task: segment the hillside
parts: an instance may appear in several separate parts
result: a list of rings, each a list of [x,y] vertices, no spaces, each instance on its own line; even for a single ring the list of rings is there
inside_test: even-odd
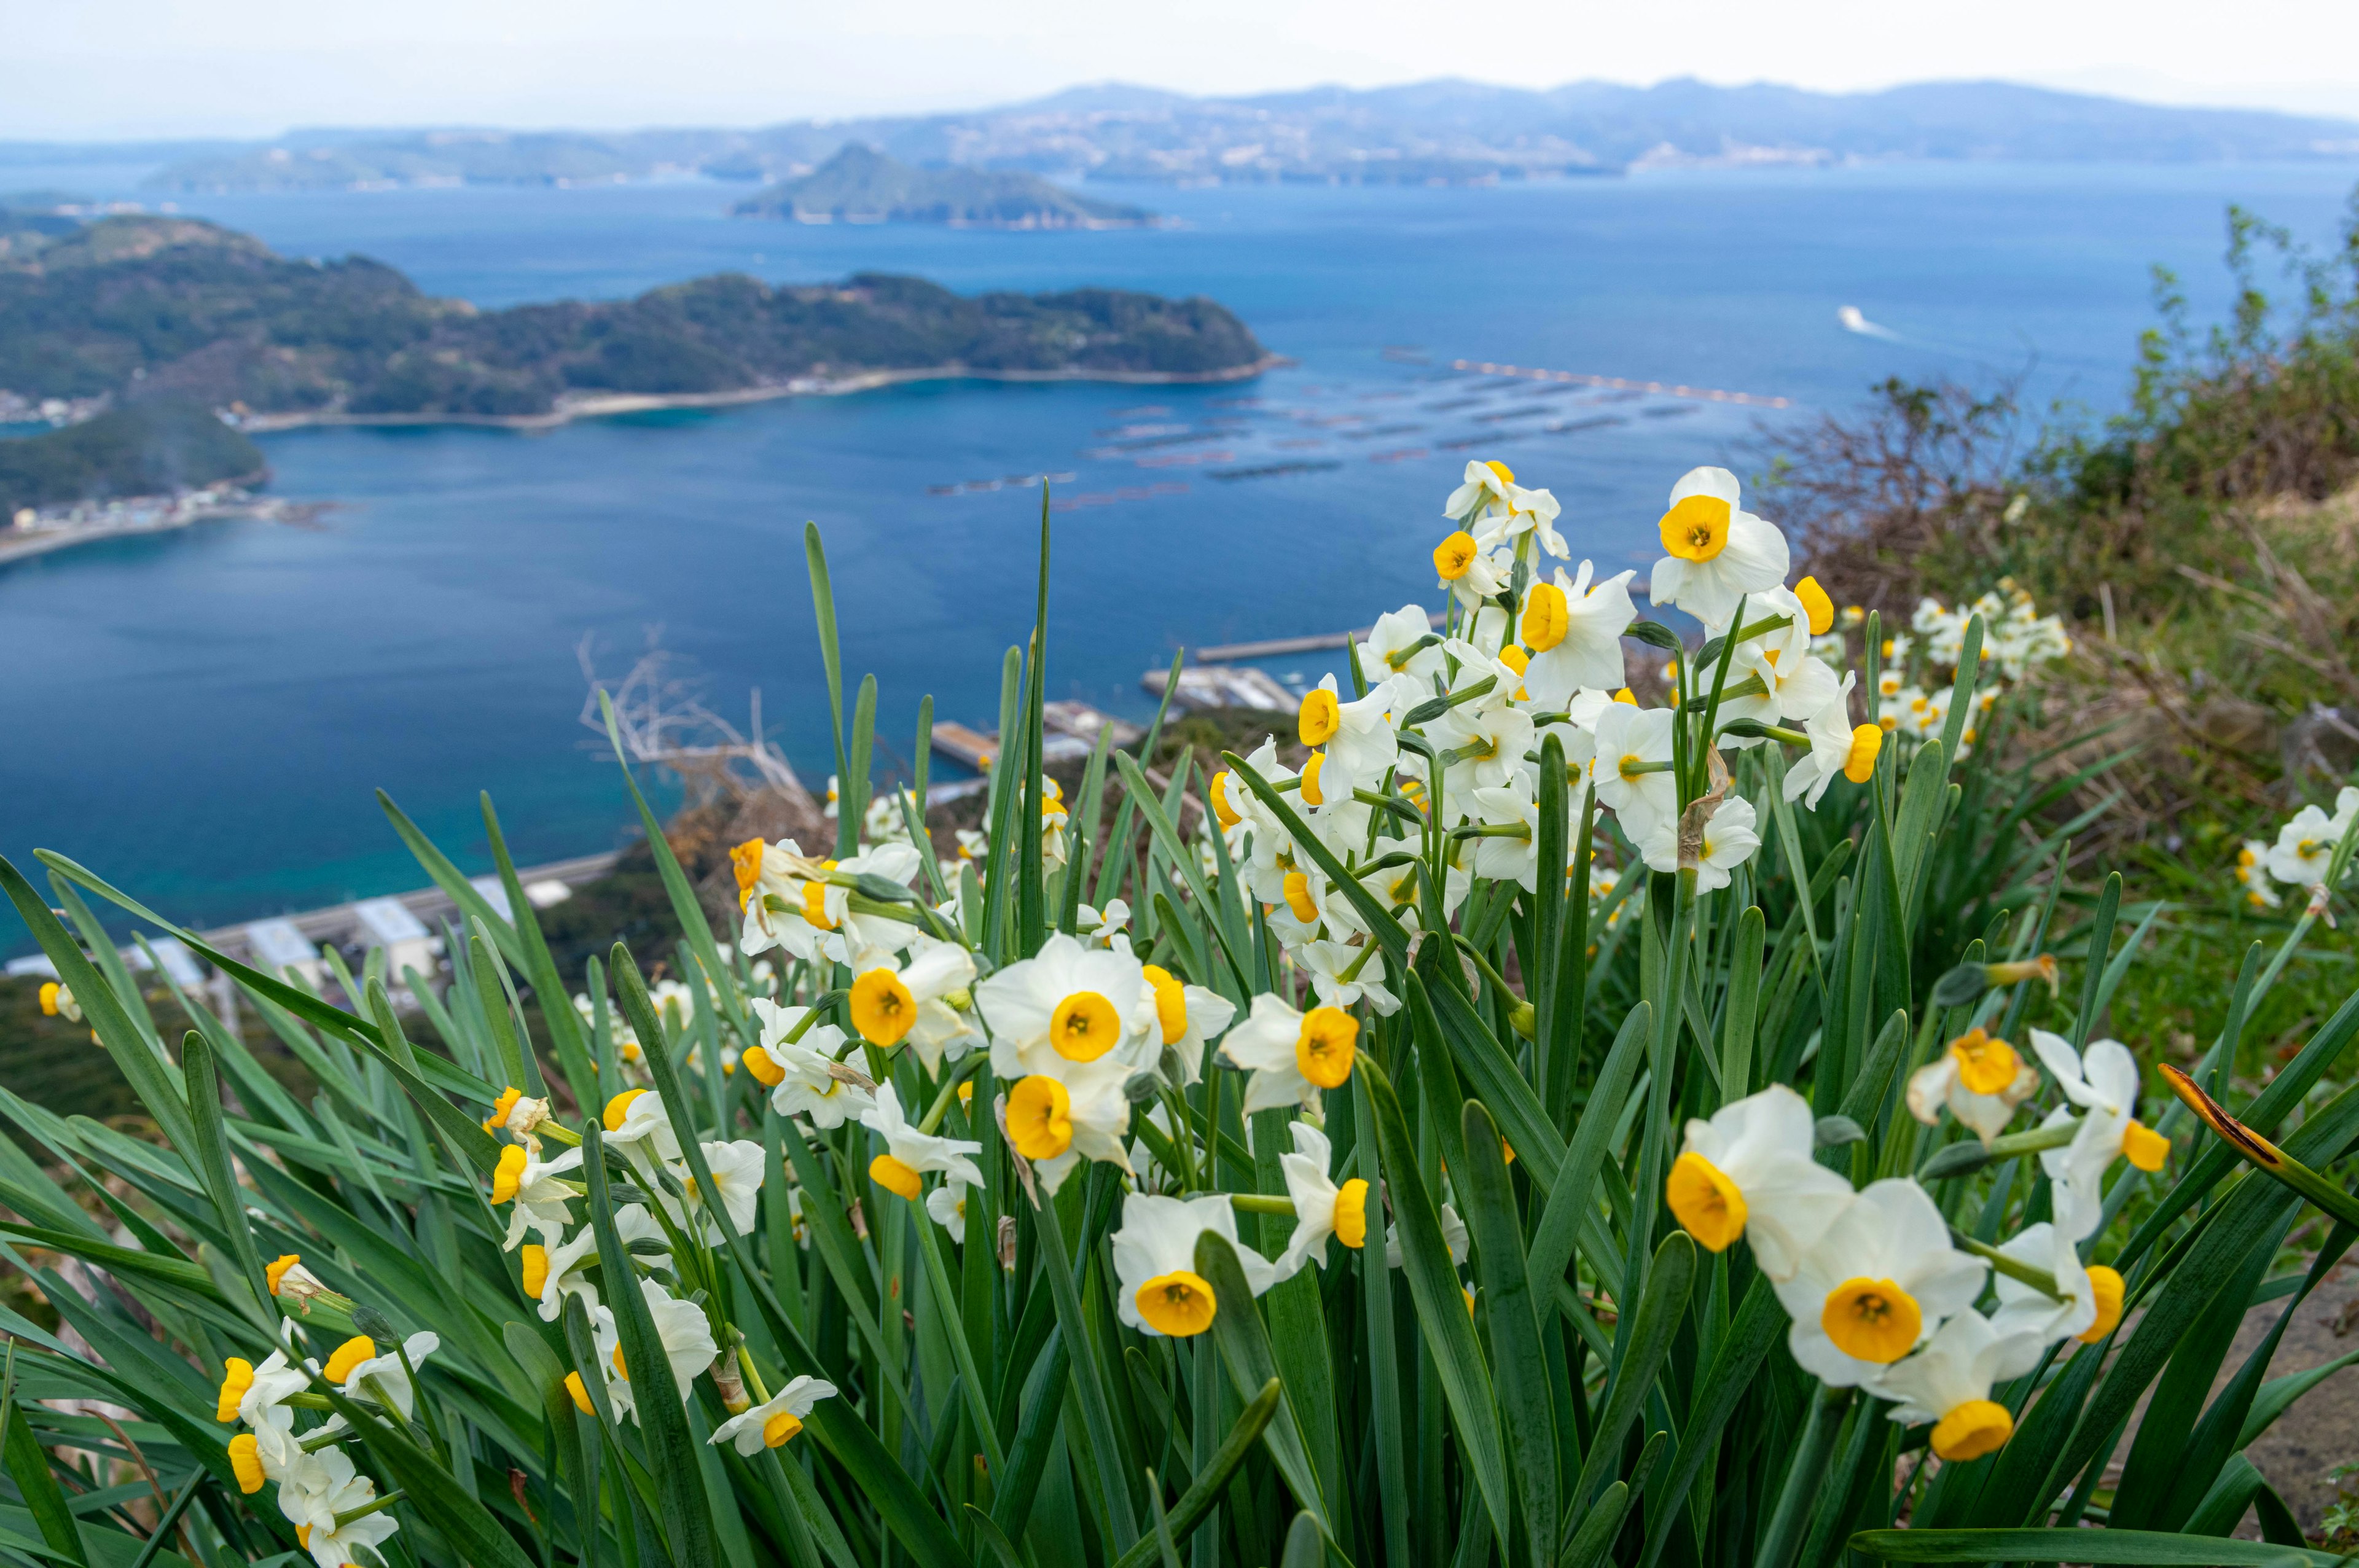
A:
[[[1096,228],[1141,225],[1153,222],[1152,214],[1140,208],[1076,196],[1032,174],[962,168],[918,168],[898,162],[861,143],[852,143],[810,175],[775,184],[733,208],[736,215],[813,222],[920,222],[951,225],[1034,229]]]
[[[246,437],[224,426],[205,406],[191,399],[168,396],[146,399],[73,426],[29,437],[0,439],[0,519],[12,515],[20,508],[43,508],[79,502],[154,495],[230,481],[248,482],[259,479],[267,470],[262,453]]]
[[[365,258],[291,262],[243,235],[193,220],[115,217],[53,240],[21,263],[0,262],[0,387],[31,398],[184,395],[209,406],[271,415],[527,416],[549,413],[568,395],[700,395],[781,387],[799,380],[951,367],[988,373],[1216,377],[1247,374],[1266,357],[1253,333],[1218,303],[1103,289],[962,297],[921,279],[865,273],[835,284],[775,287],[742,275],[710,276],[621,301],[560,302],[481,313],[465,302],[428,297],[397,271]]]
[[[1451,183],[1617,171],[1662,163],[1816,163],[1883,158],[2170,162],[2348,157],[2359,153],[2359,122],[2255,111],[2166,106],[1991,81],[1926,82],[1861,93],[1822,93],[1763,82],[1728,88],[1683,79],[1643,88],[1590,81],[1535,91],[1447,80],[1367,90],[1330,87],[1237,98],[1201,98],[1115,83],[1080,88],[1032,102],[959,113],[730,128],[517,133],[476,128],[403,131],[297,130],[269,143],[136,149],[169,162],[148,183],[158,191],[339,189],[444,182],[573,184],[686,175],[777,181],[804,178],[853,144],[929,171],[958,168],[1075,178],[1234,182]],[[104,150],[45,147],[35,160],[57,165]]]

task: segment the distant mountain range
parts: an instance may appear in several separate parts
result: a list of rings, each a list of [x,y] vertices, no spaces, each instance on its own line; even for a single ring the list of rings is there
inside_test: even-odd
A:
[[[959,167],[923,169],[901,163],[862,143],[850,143],[810,174],[775,184],[733,208],[737,216],[789,218],[805,222],[922,222],[961,226],[1048,229],[1136,226],[1153,222],[1153,215],[1140,208],[1077,196],[1033,174]]]
[[[1994,81],[1934,82],[1838,95],[1768,84],[1724,88],[1682,79],[1642,89],[1591,81],[1538,92],[1447,80],[1367,91],[1332,87],[1240,98],[1198,98],[1120,83],[1082,88],[1016,105],[963,113],[780,124],[765,128],[521,133],[484,129],[297,131],[266,144],[0,145],[0,165],[154,158],[166,164],[148,183],[158,191],[293,189],[443,183],[584,183],[693,175],[776,182],[802,178],[854,143],[919,169],[1012,171],[1066,178],[1200,182],[1462,183],[1623,171],[1667,164],[1818,164],[1888,159],[2183,162],[2359,157],[2359,122],[2243,110],[2162,106]]]

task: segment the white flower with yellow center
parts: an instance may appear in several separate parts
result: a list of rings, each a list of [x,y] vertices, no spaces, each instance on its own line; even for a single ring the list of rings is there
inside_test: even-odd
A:
[[[769,844],[757,838],[735,845],[729,853],[742,914],[740,949],[748,957],[779,946],[785,923],[800,918],[804,884],[821,872],[825,861],[803,855],[797,841],[789,838]]]
[[[1595,787],[1600,803],[1616,811],[1629,838],[1641,843],[1665,822],[1676,823],[1679,813],[1678,788],[1670,767],[1674,755],[1674,716],[1670,708],[1644,709],[1615,701],[1601,712],[1596,723]]]
[[[1725,799],[1705,823],[1698,851],[1696,892],[1712,892],[1729,885],[1734,870],[1750,860],[1761,845],[1756,811],[1750,803],[1740,796]],[[1680,870],[1678,824],[1664,820],[1641,842],[1641,852],[1651,870],[1668,873]]]
[[[1364,678],[1374,685],[1382,685],[1393,676],[1405,675],[1420,681],[1442,671],[1445,663],[1428,611],[1414,602],[1379,617],[1357,649],[1360,668]]]
[[[1991,1036],[1978,1025],[1949,1044],[1937,1058],[1911,1075],[1905,1096],[1910,1113],[1926,1125],[1935,1125],[1945,1104],[1960,1122],[1973,1129],[1985,1147],[2006,1128],[2021,1104],[2039,1091],[2040,1074],[2006,1042]]]
[[[1146,985],[1143,964],[1134,956],[1107,949],[1089,949],[1071,935],[1050,935],[1037,955],[997,970],[974,988],[975,1002],[993,1032],[993,1071],[1010,1082],[1035,1072],[1060,1073],[1066,1065],[1093,1062],[1110,1055],[1132,1069],[1152,1065],[1161,1050],[1154,999]]]
[[[1621,639],[1637,614],[1627,587],[1636,573],[1627,569],[1592,585],[1593,563],[1584,559],[1571,579],[1559,567],[1550,580],[1535,580],[1527,589],[1517,626],[1528,660],[1523,685],[1531,703],[1546,711],[1564,708],[1578,689],[1614,690],[1625,684],[1625,667]]]
[[[712,1180],[712,1191],[709,1194],[683,1164],[674,1172],[687,1195],[689,1205],[697,1211],[706,1210],[716,1194],[732,1230],[739,1236],[750,1236],[757,1210],[759,1190],[765,1175],[765,1153],[761,1143],[741,1140],[727,1141],[700,1141],[700,1148]],[[721,1232],[708,1222],[707,1228],[710,1238],[718,1243]]]
[[[1774,1283],[1793,1276],[1801,1257],[1853,1200],[1849,1182],[1812,1159],[1816,1123],[1809,1103],[1786,1085],[1773,1086],[1723,1108],[1710,1120],[1690,1119],[1682,1151],[1669,1173],[1666,1197],[1674,1216],[1699,1243],[1712,1252],[1723,1251],[1742,1236],[1750,1241],[1756,1262]]]
[[[1912,1178],[1893,1178],[1872,1183],[1845,1205],[1786,1279],[1771,1281],[1792,1320],[1788,1342],[1798,1365],[1830,1387],[1852,1387],[1865,1382],[1925,1342],[1942,1321],[1971,1307],[1982,1290],[1987,1264],[1951,1246],[1947,1224],[1937,1206]]]
[[[2021,1376],[2038,1364],[2046,1344],[2038,1334],[2005,1332],[1970,1307],[1947,1319],[1920,1350],[1865,1380],[1874,1396],[1897,1402],[1888,1418],[1905,1424],[1934,1423],[1930,1442],[1934,1454],[1945,1462],[1961,1463],[1982,1457],[2005,1444],[2015,1428],[2011,1412],[1989,1398],[1993,1385]]]
[[[217,1397],[216,1421],[225,1423],[237,1420],[256,1430],[267,1425],[286,1430],[293,1425],[294,1412],[283,1401],[309,1388],[310,1373],[304,1367],[290,1365],[287,1351],[281,1347],[258,1365],[235,1357],[227,1358]]]
[[[970,953],[960,945],[916,936],[905,927],[901,945],[911,949],[906,963],[896,963],[892,951],[882,947],[865,949],[847,963],[855,971],[847,1005],[853,1027],[868,1044],[887,1049],[897,1046],[919,1027],[928,1003],[937,1004],[953,1027],[959,1026],[955,1013],[942,999],[965,990],[974,979],[975,968]],[[936,1018],[932,1033],[939,1044],[941,1020]]]
[[[1472,701],[1451,709],[1427,730],[1429,741],[1453,757],[1445,777],[1445,789],[1451,795],[1501,785],[1525,773],[1524,754],[1533,748],[1535,730],[1528,711],[1503,703],[1497,707]],[[1503,698],[1514,689],[1512,673],[1506,685],[1493,690]]]
[[[538,1315],[548,1323],[560,1320],[566,1297],[580,1295],[592,1308],[599,1303],[598,1291],[584,1275],[600,1261],[595,1226],[585,1222],[573,1238],[542,1250],[536,1263],[527,1247],[523,1283],[527,1292],[538,1300]],[[644,1206],[634,1204],[616,1209],[614,1218],[619,1239],[635,1256],[659,1266],[669,1265],[669,1239],[660,1224]],[[643,1246],[654,1242],[653,1250]]]
[[[1740,485],[1734,475],[1723,468],[1700,466],[1675,483],[1658,529],[1667,556],[1657,563],[1650,577],[1650,596],[1655,606],[1677,605],[1716,631],[1723,629],[1744,596],[1783,586],[1790,563],[1787,540],[1776,527],[1739,507]]]
[[[2111,1268],[2085,1268],[2071,1238],[2053,1224],[2044,1221],[2028,1227],[1997,1249],[2008,1258],[2050,1274],[2060,1292],[2054,1296],[2001,1271],[1994,1271],[1993,1284],[2000,1304],[1991,1321],[2001,1333],[2028,1333],[2044,1344],[2069,1337],[2102,1338],[2120,1318],[2124,1281]],[[2088,1331],[2101,1325],[2103,1331],[2091,1336]]]
[[[835,1395],[839,1390],[832,1383],[800,1375],[785,1385],[776,1395],[720,1423],[708,1440],[709,1446],[730,1441],[740,1455],[750,1456],[765,1447],[781,1447],[801,1431],[806,1418],[820,1400]]]
[[[1355,1057],[1359,1024],[1352,1015],[1337,1008],[1322,1005],[1302,1013],[1275,994],[1256,995],[1246,1021],[1232,1028],[1222,1043],[1219,1054],[1233,1066],[1250,1072],[1242,1110],[1246,1116],[1261,1110],[1295,1107],[1316,1109],[1321,1090],[1339,1087],[1349,1078]]]
[[[577,1146],[547,1162],[521,1144],[502,1146],[492,1179],[490,1200],[495,1205],[512,1205],[509,1224],[503,1247],[511,1251],[521,1242],[527,1227],[547,1231],[561,1228],[571,1218],[570,1204],[579,1195],[573,1185],[562,1178],[581,1165],[582,1152]]]
[[[1226,1195],[1217,1194],[1188,1199],[1150,1195],[1133,1192],[1125,1198],[1121,1225],[1110,1240],[1117,1279],[1115,1308],[1121,1322],[1149,1335],[1188,1337],[1209,1329],[1220,1307],[1211,1284],[1196,1270],[1195,1252],[1199,1238],[1210,1230],[1230,1242],[1252,1295],[1259,1296],[1277,1280],[1276,1269],[1257,1250],[1239,1243],[1233,1207]]]
[[[1802,799],[1807,807],[1815,809],[1830,783],[1838,775],[1861,784],[1872,777],[1883,743],[1883,730],[1875,724],[1852,725],[1848,702],[1856,677],[1848,672],[1843,678],[1834,698],[1807,720],[1804,727],[1810,749],[1788,765],[1783,793],[1787,800]]]
[[[1347,1010],[1364,1000],[1378,1015],[1391,1016],[1402,1004],[1386,985],[1386,959],[1372,940],[1359,946],[1327,940],[1310,943],[1295,955],[1298,965],[1310,979],[1315,997],[1324,1005]]]
[[[970,1189],[953,1175],[947,1178],[927,1194],[924,1206],[928,1215],[949,1233],[954,1243],[964,1244],[967,1226],[967,1194]]]
[[[1396,706],[1414,705],[1416,697],[1401,695],[1411,687],[1414,676],[1397,685],[1388,679],[1377,682],[1364,697],[1336,705],[1336,726],[1323,744],[1323,758],[1314,784],[1321,798],[1307,804],[1328,810],[1350,801],[1354,788],[1376,789],[1399,758],[1398,740],[1392,715]]]
[[[1500,462],[1469,460],[1462,482],[1445,501],[1443,515],[1451,521],[1463,523],[1493,512],[1504,511],[1508,507],[1510,492],[1515,484],[1514,473]]]
[[[305,1467],[311,1485],[280,1487],[280,1511],[296,1526],[299,1541],[320,1568],[342,1568],[357,1560],[355,1553],[364,1550],[375,1558],[378,1544],[397,1532],[399,1524],[390,1510],[369,1513],[338,1525],[339,1516],[353,1513],[377,1500],[374,1480],[355,1472],[350,1458],[339,1449],[330,1448],[313,1456],[316,1465]]]
[[[2326,878],[2335,849],[2359,812],[2359,788],[2346,787],[2341,792],[2336,814],[2331,817],[2316,805],[2305,806],[2281,827],[2277,842],[2267,851],[2266,861],[2269,874],[2278,881],[2306,888],[2321,884]]]
[[[782,1116],[805,1116],[817,1129],[832,1130],[863,1114],[873,1103],[873,1089],[852,1069],[840,1067],[833,1057],[847,1043],[841,1030],[830,1023],[807,1022],[810,1010],[801,1007],[783,1007],[763,999],[753,999],[750,1004],[761,1026],[761,1043],[747,1052],[746,1064],[755,1079],[770,1087],[772,1107]]]
[[[1008,1141],[1031,1163],[1050,1194],[1059,1190],[1067,1175],[1084,1159],[1107,1162],[1128,1173],[1131,1164],[1123,1141],[1129,1129],[1130,1103],[1124,1089],[1132,1069],[1110,1060],[1088,1064],[1069,1064],[1060,1075],[1032,1074],[1017,1081],[1008,1089],[1006,1108]]]
[[[921,1173],[928,1172],[951,1173],[970,1185],[982,1185],[983,1176],[970,1156],[980,1152],[981,1143],[925,1133],[905,1119],[895,1087],[889,1082],[877,1087],[875,1103],[862,1115],[861,1123],[884,1139],[887,1151],[873,1159],[869,1167],[870,1179],[908,1200],[918,1201],[922,1190]]]
[[[1433,551],[1438,586],[1449,591],[1462,605],[1473,609],[1501,590],[1511,580],[1515,563],[1513,548],[1492,546],[1462,530],[1449,535]]]
[[[2055,1207],[2059,1224],[2079,1242],[2093,1233],[2102,1222],[2103,1178],[2115,1156],[2125,1156],[2137,1168],[2150,1173],[2161,1170],[2171,1148],[2169,1139],[2136,1119],[2140,1075],[2134,1055],[2120,1043],[2109,1039],[2093,1042],[2078,1054],[2064,1037],[2036,1028],[2029,1032],[2033,1049],[2069,1100],[2084,1111],[2069,1146],[2040,1151],[2042,1165],[2057,1189]],[[2069,1110],[2060,1107],[2042,1125],[2060,1126],[2071,1119]]]
[[[1127,928],[1132,912],[1126,901],[1117,898],[1110,901],[1103,911],[1088,903],[1081,903],[1077,909],[1076,934],[1086,945],[1094,947],[1130,950]]]
[[[684,1404],[690,1394],[693,1378],[712,1362],[717,1349],[706,1314],[699,1305],[679,1299],[657,1281],[640,1280],[641,1292]],[[628,1368],[612,1310],[602,1306],[593,1314],[593,1342],[605,1369],[611,1372],[607,1390],[620,1414],[636,1416]]]
[[[1489,881],[1516,883],[1528,892],[1536,891],[1538,861],[1538,809],[1528,776],[1520,773],[1498,785],[1473,789],[1467,797],[1475,822],[1484,827],[1497,830],[1472,839],[1474,875]]]
[[[1176,1054],[1180,1065],[1181,1087],[1200,1081],[1206,1045],[1228,1028],[1235,1014],[1234,1004],[1210,989],[1184,982],[1158,965],[1142,967],[1142,979],[1154,1005],[1156,1022],[1154,1036],[1163,1051]]]
[[[2270,884],[2267,863],[2270,847],[2265,840],[2246,839],[2239,851],[2234,877],[2244,890],[2243,896],[2252,908],[2262,910],[2273,909],[2280,904],[2281,899]]]
[[[1276,1267],[1278,1280],[1289,1278],[1314,1258],[1323,1269],[1327,1255],[1325,1244],[1331,1236],[1354,1250],[1364,1247],[1368,1232],[1369,1184],[1354,1176],[1338,1185],[1328,1174],[1332,1151],[1324,1132],[1299,1119],[1289,1126],[1295,1150],[1279,1159],[1296,1214],[1296,1227]]]

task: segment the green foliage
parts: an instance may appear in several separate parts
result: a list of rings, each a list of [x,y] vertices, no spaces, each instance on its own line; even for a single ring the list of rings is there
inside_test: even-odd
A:
[[[163,396],[142,400],[72,426],[32,436],[0,439],[0,517],[18,509],[163,493],[227,482],[254,483],[268,474],[264,454],[245,436],[226,427],[205,406],[187,397]]]
[[[1093,1159],[1054,1190],[1009,1140],[993,1053],[941,1059],[861,1037],[850,965],[723,943],[632,780],[669,923],[586,969],[587,1024],[562,1001],[579,950],[512,892],[513,924],[478,907],[451,994],[407,1022],[375,973],[346,1007],[215,956],[319,1077],[313,1099],[263,1093],[226,1033],[165,1025],[103,950],[89,955],[13,867],[5,886],[162,1132],[147,1142],[0,1098],[45,1160],[0,1158],[0,1254],[49,1294],[81,1342],[10,1315],[23,1385],[7,1463],[56,1555],[112,1562],[136,1549],[111,1514],[49,1508],[44,1479],[90,1485],[77,1454],[127,1460],[125,1439],[32,1400],[78,1395],[131,1406],[140,1450],[208,1558],[255,1560],[293,1548],[287,1482],[242,1494],[212,1405],[225,1358],[260,1362],[283,1315],[320,1357],[356,1329],[417,1345],[415,1404],[321,1380],[298,1396],[352,1422],[347,1455],[400,1525],[383,1554],[412,1563],[973,1564],[1740,1563],[1822,1568],[1849,1549],[1885,1561],[2277,1562],[2219,1538],[2249,1508],[2283,1527],[2245,1447],[2302,1391],[2245,1370],[2213,1396],[2234,1325],[2263,1292],[2300,1193],[2237,1163],[2166,1101],[2135,1107],[2177,1150],[2158,1178],[2114,1163],[2106,1242],[2141,1317],[1991,1390],[2016,1425],[1995,1455],[1927,1465],[1930,1436],[1867,1390],[1822,1389],[1782,1346],[1789,1322],[1747,1241],[1707,1250],[1668,1212],[1664,1180],[1687,1128],[1764,1084],[1796,1085],[1825,1117],[1815,1158],[1857,1183],[1915,1173],[1972,1133],[1910,1115],[1903,1086],[1950,1036],[2044,1021],[2082,1044],[2141,960],[2148,930],[2114,880],[2068,890],[2069,840],[2046,820],[2038,775],[1987,743],[1956,764],[1944,740],[1887,746],[1862,784],[1837,776],[1813,810],[1787,801],[1779,744],[1733,753],[1723,781],[1700,727],[1672,764],[1683,802],[1753,802],[1767,845],[1718,888],[1645,869],[1618,828],[1553,781],[1543,798],[1597,836],[1549,833],[1535,892],[1483,878],[1454,916],[1440,902],[1452,842],[1402,795],[1368,831],[1415,885],[1416,931],[1304,825],[1302,784],[1230,757],[1227,801],[1250,801],[1346,890],[1402,1007],[1359,1007],[1354,1065],[1321,1103],[1335,1175],[1368,1180],[1364,1232],[1256,1298],[1250,1279],[1288,1239],[1294,1107],[1241,1114],[1234,1066],[1124,1081],[1154,1174]],[[937,912],[873,870],[812,873],[842,916],[967,932],[984,986],[1074,923],[1082,891],[1130,903],[1137,955],[1239,1011],[1293,989],[1271,923],[1223,838],[1192,836],[1211,784],[1187,752],[1160,788],[1126,755],[1066,794],[1058,855],[1028,826],[1049,804],[1035,767],[1049,654],[1043,600],[1028,646],[1011,651],[988,886]],[[891,1085],[909,1128],[962,1141],[976,1166],[956,1235],[871,1174],[900,1133],[782,1115],[763,1080],[788,1047],[773,1000],[847,1033],[829,1082]],[[1192,1336],[1138,1333],[1120,1292],[1130,1205],[1173,1187],[1238,1219],[1236,1237],[1195,1233],[1184,1262],[1218,1307]],[[2327,1172],[2359,1141],[2359,1094],[2307,1098],[2359,1025],[2358,997],[2258,1097],[2222,1096],[2294,1159]],[[1929,1185],[1948,1225],[1987,1243],[2047,1216],[2057,1195],[2032,1150],[2008,1145]],[[578,1292],[525,1291],[529,1256],[506,1247],[510,1201],[587,1215]],[[850,826],[869,782],[874,688],[844,703],[823,559],[810,541]],[[2209,973],[2222,1061],[2287,970],[2195,946],[2178,960]],[[811,1378],[830,1384],[783,1446],[707,1442],[734,1412]],[[538,1171],[479,1124],[515,1077],[553,1093]],[[2073,1530],[2148,1390],[2152,1434],[2130,1444],[2117,1502],[2144,1530]],[[194,941],[87,869],[43,850],[53,894],[81,927],[85,892]],[[2060,957],[2053,992],[2031,968],[1957,981],[1962,964]],[[61,1253],[107,1271],[116,1289],[83,1295],[50,1264]],[[2282,1313],[2294,1312],[2353,1237],[2335,1229]],[[387,801],[388,816],[438,881],[457,873]],[[310,1272],[263,1294],[255,1270],[288,1252]],[[742,1215],[710,1197],[757,1168],[758,1194]],[[510,995],[540,999],[539,1030],[512,1032]],[[687,984],[647,986],[658,957]],[[1561,777],[1562,736],[1538,753]]]

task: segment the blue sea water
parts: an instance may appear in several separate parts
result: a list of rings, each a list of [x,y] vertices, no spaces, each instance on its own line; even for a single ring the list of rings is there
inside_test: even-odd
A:
[[[257,234],[289,255],[369,254],[478,305],[624,294],[723,268],[788,281],[908,271],[966,290],[1107,285],[1217,297],[1295,364],[1239,386],[920,384],[848,396],[603,419],[536,435],[469,428],[296,431],[265,438],[278,495],[338,503],[315,527],[232,522],[0,567],[0,851],[24,866],[34,845],[61,849],[186,921],[203,925],[418,885],[421,879],[372,801],[384,786],[471,869],[487,865],[474,792],[492,792],[516,854],[527,862],[611,846],[628,827],[620,782],[586,744],[578,643],[618,675],[655,627],[729,714],[758,686],[772,729],[813,784],[828,773],[827,719],[802,553],[806,519],[825,533],[851,676],[877,676],[885,757],[907,760],[919,696],[943,719],[992,723],[1002,655],[1029,627],[1040,491],[989,481],[1057,473],[1051,627],[1049,691],[1136,715],[1152,707],[1137,678],[1181,645],[1344,629],[1431,591],[1439,503],[1469,457],[1498,457],[1560,496],[1576,554],[1644,570],[1664,490],[1696,462],[1745,463],[1758,423],[1848,406],[1881,377],[2025,375],[2032,400],[2112,407],[2150,312],[2148,266],[2176,268],[2201,311],[2223,305],[2223,208],[2238,200],[2324,243],[2356,172],[2343,165],[2141,168],[1963,165],[1691,174],[1486,189],[1158,188],[1122,194],[1184,221],[1171,229],[1054,234],[765,223],[723,216],[734,188],[701,183],[521,191],[486,189],[183,199],[182,207]],[[1453,375],[1458,357],[1787,398],[1788,410]],[[1845,305],[1893,335],[1844,331]],[[1334,464],[1231,481],[1216,471]],[[1271,667],[1315,680],[1312,657]]]

